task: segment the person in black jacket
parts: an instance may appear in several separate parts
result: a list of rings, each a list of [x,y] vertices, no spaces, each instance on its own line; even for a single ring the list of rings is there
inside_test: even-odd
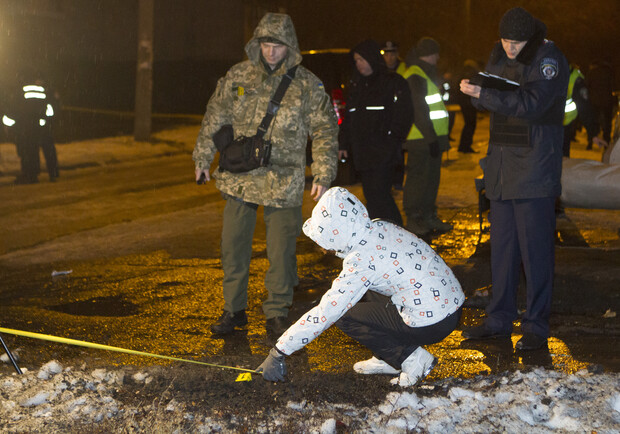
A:
[[[578,129],[578,122],[585,127],[587,134],[588,144],[595,143],[600,147],[607,147],[608,143],[599,138],[598,135],[601,129],[591,104],[587,87],[584,77],[577,65],[571,64],[569,76],[569,90],[570,94],[567,97],[564,122],[564,132],[563,153],[564,157],[570,157],[570,144],[575,138],[576,133]],[[572,89],[570,83],[573,82]]]
[[[522,264],[526,279],[527,299],[526,310],[521,319],[522,338],[516,343],[517,350],[532,350],[547,346],[555,263],[555,202],[561,191],[563,124],[569,74],[568,62],[560,50],[546,38],[546,26],[523,9],[518,7],[505,12],[499,26],[501,42],[497,43],[486,66],[487,72],[520,83],[516,90],[501,90],[473,85],[467,80],[461,81],[460,90],[470,96],[475,107],[491,111],[489,148],[486,156],[480,163],[483,169],[486,196],[490,200],[492,297],[486,309],[487,316],[483,325],[463,330],[463,337],[470,339],[509,337],[513,328],[513,321],[517,319],[517,292]]]
[[[354,72],[347,101],[347,110],[339,134],[340,158],[347,158],[351,152],[354,166],[360,177],[368,211],[372,219],[381,218],[402,225],[402,217],[391,193],[393,174],[402,152],[402,146],[413,120],[413,110],[408,84],[400,75],[389,71],[381,54],[379,44],[373,40],[365,40],[358,45],[350,52],[354,67]]]

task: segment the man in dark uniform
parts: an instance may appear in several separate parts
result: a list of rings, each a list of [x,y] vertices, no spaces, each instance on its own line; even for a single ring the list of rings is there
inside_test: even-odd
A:
[[[51,129],[51,122],[54,115],[54,106],[55,99],[46,88],[42,79],[38,78],[33,79],[26,73],[21,87],[15,96],[14,103],[3,118],[3,122],[10,130],[14,138],[18,154],[21,161],[21,172],[15,182],[19,184],[30,184],[38,182],[38,175],[40,171],[39,148],[42,148],[50,181],[54,182],[59,175],[57,156]]]
[[[406,63],[400,58],[399,53],[399,46],[397,42],[391,41],[386,41],[381,49],[381,53],[389,70],[397,73],[403,75],[406,68]]]
[[[563,120],[569,73],[568,64],[564,56],[554,44],[546,39],[546,26],[523,9],[517,7],[506,12],[499,25],[501,42],[496,44],[486,67],[488,72],[516,82],[520,85],[516,90],[503,91],[471,84],[469,80],[462,80],[460,87],[462,92],[471,96],[474,106],[491,112],[490,140],[486,157],[482,160],[486,195],[490,201],[492,290],[492,298],[486,310],[487,316],[483,325],[465,330],[463,336],[470,339],[484,339],[510,336],[517,313],[517,292],[522,264],[527,284],[527,306],[521,324],[523,335],[516,345],[518,350],[531,350],[543,347],[547,344],[554,273],[555,223],[554,204],[561,191],[560,181],[562,164]]]

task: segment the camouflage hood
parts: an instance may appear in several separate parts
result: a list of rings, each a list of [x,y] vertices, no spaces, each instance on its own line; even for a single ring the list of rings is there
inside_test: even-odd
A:
[[[255,64],[259,64],[260,56],[260,38],[270,37],[282,42],[289,47],[288,54],[285,63],[285,68],[288,69],[293,66],[301,63],[302,57],[299,48],[295,30],[292,20],[287,14],[267,13],[260,21],[255,30],[252,39],[245,45],[245,50],[249,60]]]
[[[311,217],[303,225],[303,233],[324,249],[334,251],[338,257],[344,258],[372,227],[372,223],[368,215],[366,208],[358,198],[343,187],[333,187],[324,194],[314,208]]]

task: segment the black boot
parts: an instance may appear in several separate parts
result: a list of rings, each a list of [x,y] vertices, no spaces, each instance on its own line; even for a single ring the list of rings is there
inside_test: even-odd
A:
[[[283,316],[272,318],[266,320],[266,329],[268,334],[272,334],[276,336],[280,336],[289,328],[290,324],[287,317]]]
[[[211,330],[213,334],[219,335],[223,335],[232,333],[235,329],[235,327],[240,327],[244,326],[248,323],[246,314],[244,310],[233,313],[226,311],[225,310],[218,320],[218,321],[211,325]]]

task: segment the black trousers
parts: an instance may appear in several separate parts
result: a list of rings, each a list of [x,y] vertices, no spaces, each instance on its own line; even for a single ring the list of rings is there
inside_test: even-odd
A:
[[[441,341],[455,329],[459,322],[461,313],[461,309],[437,323],[429,326],[421,327],[410,327],[405,324],[396,307],[388,297],[369,291],[366,296],[339,319],[335,325],[346,334],[371,350],[374,356],[386,362],[396,369],[401,369],[402,362],[414,351],[420,346],[433,344]]]
[[[527,287],[527,306],[522,318],[522,332],[531,332],[544,337],[548,337],[554,277],[555,253],[555,197],[513,200],[492,200],[490,213],[491,229],[490,240],[491,246],[492,298],[486,309],[487,316],[485,323],[491,329],[508,333],[512,331],[514,321],[518,316],[517,295],[522,265],[525,275]]]
[[[459,146],[457,151],[466,152],[472,150],[473,138],[477,124],[477,110],[473,105],[469,104],[464,104],[460,106],[464,120],[464,126],[461,133]]]
[[[55,178],[59,176],[59,170],[58,165],[57,154],[55,145],[53,137],[48,135],[42,138],[40,142],[40,146],[43,152],[44,158],[45,158],[46,166],[50,179]]]
[[[361,182],[368,212],[371,219],[378,218],[388,220],[402,226],[402,217],[391,192],[395,166],[385,166],[369,170],[364,170],[359,172]]]

